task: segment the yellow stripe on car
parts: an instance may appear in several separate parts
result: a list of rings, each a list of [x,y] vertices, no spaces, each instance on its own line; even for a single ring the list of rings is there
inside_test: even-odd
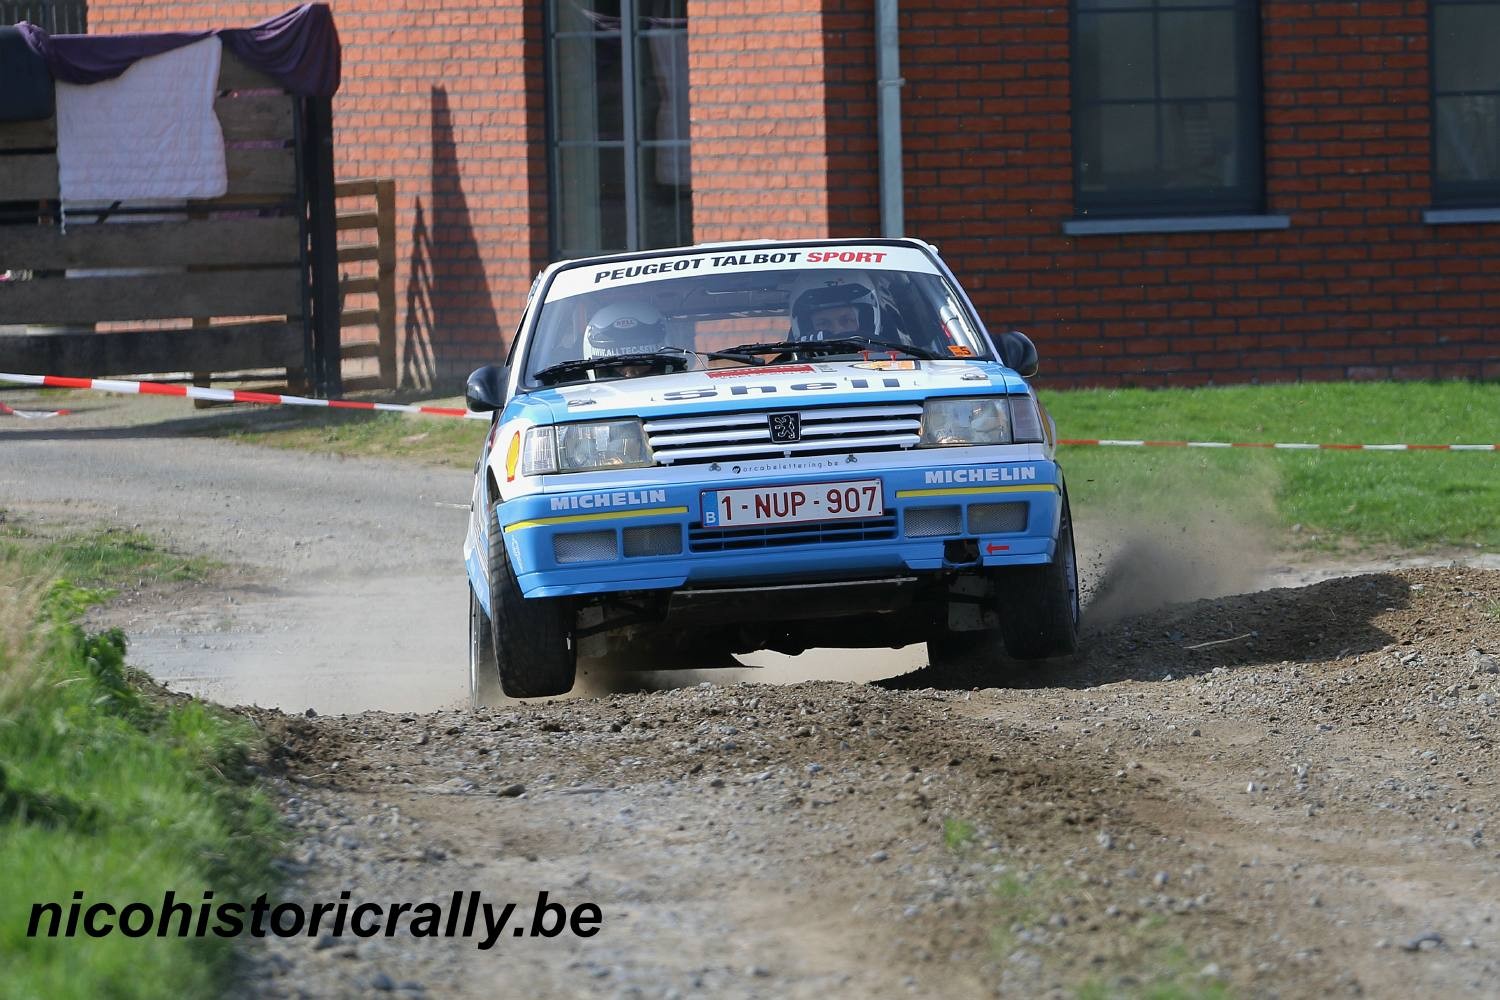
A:
[[[643,517],[686,514],[689,509],[685,506],[668,507],[561,516],[519,521],[505,526],[504,531],[508,533],[515,530],[532,527]]]
[[[921,497],[961,496],[1048,491],[1060,492],[1055,484],[1036,484],[1034,485],[934,488],[930,489],[899,490],[896,494],[898,499]]]

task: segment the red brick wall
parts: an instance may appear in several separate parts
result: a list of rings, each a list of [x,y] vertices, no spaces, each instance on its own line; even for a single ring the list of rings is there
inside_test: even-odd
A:
[[[546,263],[547,242],[542,5],[534,2],[333,0],[332,6],[343,47],[343,84],[334,102],[337,177],[395,177],[398,203],[398,325],[402,379],[407,384],[460,381],[476,365],[499,359],[535,272]],[[91,0],[90,33],[246,26],[287,9],[286,0],[252,3]]]
[[[950,0],[907,0],[902,6],[907,231],[936,243],[970,290],[992,329],[1018,326],[1038,341],[1048,382],[1145,384],[1466,376],[1499,377],[1500,225],[1428,226],[1420,218],[1430,203],[1428,24],[1425,2],[1262,3],[1266,211],[1291,216],[1291,229],[1273,232],[1064,236],[1061,224],[1072,216],[1068,5],[1009,0],[976,6]]]
[[[1298,3],[1270,0],[1261,4],[1266,212],[1289,215],[1292,228],[1267,232],[1065,236],[1062,224],[1072,217],[1068,4],[1015,0],[903,0],[901,25],[907,232],[937,243],[994,328],[1021,327],[1040,343],[1044,377],[1053,383],[1144,384],[1438,376],[1500,377],[1500,225],[1429,226],[1430,121],[1426,2]],[[334,0],[345,49],[345,87],[335,102],[340,176],[396,176],[401,204],[401,301],[408,376],[451,378],[498,352],[530,279],[547,255],[541,3],[463,0],[434,3]],[[688,4],[695,239],[874,234],[879,227],[872,0],[693,0]],[[283,3],[135,3],[95,0],[89,14],[95,31],[244,24],[279,11]]]
[[[836,237],[861,237],[880,233],[878,129],[873,5],[831,4],[824,20],[824,43],[826,51],[826,86],[824,111],[827,121],[829,227],[826,235]]]
[[[699,242],[762,238],[825,236],[829,225],[829,162],[823,6],[830,0],[690,0],[688,5],[690,110],[692,145],[694,239]]]

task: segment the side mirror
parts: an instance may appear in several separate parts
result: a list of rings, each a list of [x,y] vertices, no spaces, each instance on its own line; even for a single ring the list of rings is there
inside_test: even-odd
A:
[[[504,405],[505,384],[508,377],[508,368],[498,365],[487,365],[474,371],[467,379],[465,397],[468,410],[475,412],[488,412],[498,410]]]
[[[1031,339],[1021,332],[1012,330],[1000,335],[998,345],[1003,362],[1024,378],[1030,378],[1036,375],[1039,367],[1037,350]]]

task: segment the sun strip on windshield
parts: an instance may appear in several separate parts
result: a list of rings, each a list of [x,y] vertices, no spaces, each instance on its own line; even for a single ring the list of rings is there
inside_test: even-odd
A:
[[[901,271],[939,275],[938,268],[926,253],[916,247],[883,245],[864,246],[854,245],[824,246],[811,247],[738,249],[696,252],[565,268],[557,273],[547,290],[546,301],[551,302],[600,289],[628,286],[662,279],[702,275],[781,270],[809,270],[820,268]]]

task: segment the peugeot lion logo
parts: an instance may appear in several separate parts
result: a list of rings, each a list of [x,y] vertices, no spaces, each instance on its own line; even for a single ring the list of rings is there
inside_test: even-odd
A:
[[[799,413],[772,413],[768,417],[771,439],[774,443],[792,443],[801,441],[801,422]]]

